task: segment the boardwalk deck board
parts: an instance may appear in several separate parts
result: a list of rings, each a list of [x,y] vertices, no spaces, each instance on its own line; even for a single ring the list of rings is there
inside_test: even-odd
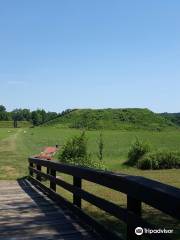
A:
[[[6,181],[2,180],[4,181],[0,181],[0,240],[42,240],[40,239],[49,240],[81,240],[85,239],[87,240],[100,239],[100,237],[93,232],[89,227],[83,224],[80,219],[73,215],[68,209],[59,207],[51,200],[41,192],[36,189],[26,180],[21,180],[20,184],[16,181]]]

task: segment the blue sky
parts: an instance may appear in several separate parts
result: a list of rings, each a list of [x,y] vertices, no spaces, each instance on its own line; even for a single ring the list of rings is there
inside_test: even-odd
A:
[[[147,1],[143,0],[66,0],[33,0],[29,1],[19,0],[0,0],[0,103],[6,106],[8,110],[19,107],[32,109],[41,108],[52,111],[61,111],[67,108],[97,108],[146,107],[156,112],[180,112],[180,10],[180,1],[158,0]]]

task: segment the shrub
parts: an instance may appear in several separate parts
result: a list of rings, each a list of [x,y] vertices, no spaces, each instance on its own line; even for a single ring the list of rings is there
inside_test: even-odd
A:
[[[63,147],[58,156],[60,162],[65,163],[76,165],[84,166],[88,167],[101,168],[102,170],[103,166],[102,164],[99,160],[98,162],[92,160],[90,155],[87,150],[87,139],[85,135],[85,132],[84,132],[79,136],[75,136],[71,139],[66,142]]]
[[[151,153],[146,154],[145,156],[138,160],[137,167],[141,169],[165,169],[176,168],[180,168],[180,155],[178,152],[162,151],[161,152],[157,152]]]
[[[137,163],[137,161],[147,153],[150,151],[150,145],[145,142],[141,141],[137,138],[136,137],[136,141],[132,144],[128,153],[128,161],[125,163],[131,166],[135,166]]]
[[[85,136],[85,135],[84,131],[80,136],[75,136],[71,139],[67,141],[59,155],[59,160],[60,158],[61,162],[68,163],[74,161],[76,159],[84,159],[88,158],[87,147],[87,140]]]
[[[137,167],[144,170],[149,169],[159,169],[159,163],[156,158],[154,158],[155,153],[154,155],[151,153],[146,155],[145,156],[138,160],[137,165]]]

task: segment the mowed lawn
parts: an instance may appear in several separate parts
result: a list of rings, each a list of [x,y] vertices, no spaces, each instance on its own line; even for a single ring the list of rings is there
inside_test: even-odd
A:
[[[27,170],[28,166],[27,158],[40,152],[44,146],[59,144],[61,148],[65,141],[73,136],[81,133],[81,130],[56,128],[50,127],[35,127],[37,128],[17,129],[18,130],[11,129],[0,129],[0,179],[15,179],[20,178],[28,174]],[[175,150],[180,151],[180,131],[176,130],[160,132],[142,131],[114,131],[103,131],[104,147],[104,159],[107,169],[110,170],[130,174],[144,176],[173,186],[180,187],[180,170],[177,169],[146,171],[125,167],[122,163],[127,160],[127,154],[131,144],[135,139],[136,137],[148,141],[151,145],[152,150],[161,149]],[[180,234],[177,229],[179,226],[177,222],[144,204],[143,206],[143,214],[144,218],[163,227],[171,228],[175,229],[175,235],[173,239],[177,239]],[[123,207],[126,207],[126,196],[115,191],[112,191],[107,188],[101,187],[98,185],[83,181],[83,188],[95,194],[118,204]],[[83,209],[87,212],[112,229],[125,233],[125,225],[116,219],[111,217],[107,214],[97,208],[93,207],[87,202],[83,201]],[[88,149],[92,156],[92,157],[97,159],[98,148],[97,143],[100,131],[87,131],[86,133],[88,140]],[[72,200],[72,195],[66,191],[58,188],[59,193],[71,200]],[[60,176],[69,182],[73,182],[70,176],[60,174]],[[10,130],[12,133],[7,133]]]
[[[147,171],[139,170],[135,168],[128,168],[123,165],[123,162],[127,160],[127,154],[131,144],[135,139],[137,137],[144,140],[150,142],[152,150],[161,149],[180,150],[180,131],[159,132],[143,131],[117,131],[103,131],[104,147],[104,159],[107,170],[117,171],[130,174],[136,175],[140,175],[155,179],[175,186],[180,187],[180,178],[177,178],[177,175],[180,175],[180,170],[175,169],[165,170]],[[21,141],[23,146],[23,154],[26,154],[25,158],[26,157],[40,152],[44,146],[59,144],[60,148],[67,140],[73,136],[81,133],[81,130],[69,129],[59,129],[50,127],[46,127],[38,128],[34,128],[28,129],[26,134],[21,133]],[[98,147],[97,143],[99,136],[100,131],[87,131],[86,133],[88,140],[88,151],[92,154],[92,158],[97,159]]]
[[[0,141],[16,133],[18,131],[15,129],[10,129],[4,128],[0,128]]]
[[[152,150],[164,149],[180,151],[180,131],[177,130],[160,132],[146,131],[124,131],[110,130],[108,131],[103,131],[104,147],[104,161],[107,169],[135,175],[140,175],[155,179],[175,186],[180,187],[180,178],[176,177],[180,174],[180,170],[175,169],[165,170],[144,171],[124,166],[123,162],[127,160],[127,154],[131,144],[135,139],[137,137],[150,143]],[[58,143],[60,147],[70,138],[81,133],[81,130],[71,129],[64,129],[49,127],[35,127],[37,128],[17,129],[17,130],[6,128],[8,129],[0,129],[0,167],[10,166],[16,172],[14,175],[10,172],[6,171],[0,172],[0,179],[15,179],[18,177],[22,177],[27,174],[27,160],[28,156],[31,156],[40,152],[44,146],[52,146]],[[87,131],[86,133],[88,140],[88,150],[91,154],[93,159],[97,159],[98,147],[97,143],[100,132],[98,131]],[[8,131],[12,131],[9,134]]]

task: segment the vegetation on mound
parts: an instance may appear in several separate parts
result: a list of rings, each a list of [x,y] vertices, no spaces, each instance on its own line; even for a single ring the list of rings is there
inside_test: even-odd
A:
[[[180,114],[171,114],[167,113],[161,114],[157,114],[147,109],[135,108],[110,109],[112,108],[104,109],[68,109],[60,113],[52,112],[47,112],[43,109],[38,109],[34,111],[30,111],[29,109],[15,109],[9,113],[3,105],[0,105],[0,122],[8,121],[13,121],[15,129],[18,125],[19,121],[26,121],[35,126],[43,125],[47,125],[64,128],[68,127],[71,128],[91,130],[98,130],[103,129],[116,130],[120,129],[121,130],[143,129],[160,131],[166,128],[171,127],[180,127]]]
[[[175,126],[172,122],[157,114],[147,109],[129,108],[125,109],[78,109],[72,110],[49,122],[45,125],[56,126],[66,126],[72,128],[92,130],[101,129],[113,129],[111,130],[122,129],[128,130],[131,129],[138,129],[161,130],[165,128]]]
[[[170,121],[175,124],[175,125],[180,126],[180,113],[164,113],[160,114],[160,115],[165,118],[169,121]]]

